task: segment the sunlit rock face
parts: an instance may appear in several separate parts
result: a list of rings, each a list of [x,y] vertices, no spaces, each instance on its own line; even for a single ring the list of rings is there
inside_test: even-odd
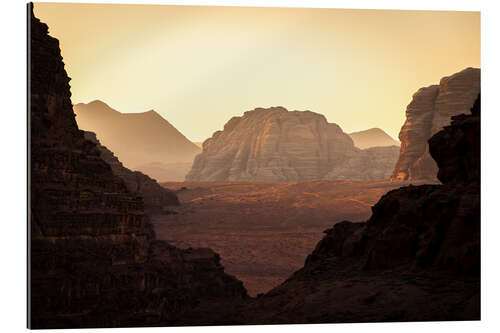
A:
[[[437,182],[437,175],[438,169],[435,162],[429,155],[428,140],[433,135],[450,123],[452,116],[468,112],[472,106],[480,89],[480,69],[474,68],[468,68],[451,76],[442,78],[439,84],[419,89],[413,96],[411,103],[407,106],[406,115],[406,120],[400,132],[399,137],[401,144],[400,156],[391,177],[394,180],[423,180]]]
[[[194,165],[185,179],[191,181],[304,181],[324,179],[335,179],[370,180],[388,178],[397,158],[398,147],[376,147],[386,157],[383,162],[374,157],[374,150],[362,150],[355,147],[351,138],[336,124],[327,122],[325,116],[309,111],[289,111],[282,107],[272,107],[267,109],[261,108],[246,112],[242,117],[234,117],[225,124],[223,131],[218,131],[203,143],[203,152],[195,158]]]

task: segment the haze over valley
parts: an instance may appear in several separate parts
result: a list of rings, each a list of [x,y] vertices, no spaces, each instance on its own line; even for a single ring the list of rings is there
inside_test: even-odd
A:
[[[209,247],[221,255],[221,261],[227,272],[240,279],[251,296],[267,292],[299,268],[321,238],[323,230],[332,224],[345,220],[361,221],[370,217],[371,207],[383,194],[410,182],[414,185],[437,181],[437,167],[434,162],[426,164],[418,161],[431,159],[426,144],[435,128],[448,124],[451,119],[445,113],[458,114],[471,107],[480,85],[480,69],[469,68],[440,80],[440,84],[417,90],[407,108],[407,119],[400,133],[402,145],[378,128],[347,134],[336,124],[327,122],[324,116],[310,111],[290,111],[282,107],[258,108],[233,117],[209,138],[198,145],[191,142],[165,119],[154,111],[123,114],[100,101],[73,106],[79,127],[96,132],[86,136],[105,145],[102,157],[113,166],[122,162],[124,167],[139,171],[153,178],[155,183],[147,186],[136,183],[136,177],[114,170],[127,179],[133,180],[132,189],[141,189],[158,237],[180,248]],[[160,192],[155,188],[161,186],[176,198],[159,201]],[[424,113],[427,103],[439,104]],[[116,154],[115,160],[105,157],[112,153],[107,148]]]

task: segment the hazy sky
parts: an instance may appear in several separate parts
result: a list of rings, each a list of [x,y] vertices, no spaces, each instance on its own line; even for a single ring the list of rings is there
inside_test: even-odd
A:
[[[35,3],[35,15],[48,24],[50,34],[59,39],[71,86],[73,104],[100,99],[121,112],[141,112],[153,109],[163,116],[192,141],[201,141],[209,137],[232,117],[257,107],[283,106],[290,110],[310,110],[325,115],[329,122],[336,122],[346,133],[378,126],[396,138],[404,121],[406,107],[417,88],[440,82],[440,78],[469,67],[480,67],[480,12],[406,11],[228,7],[45,3]]]

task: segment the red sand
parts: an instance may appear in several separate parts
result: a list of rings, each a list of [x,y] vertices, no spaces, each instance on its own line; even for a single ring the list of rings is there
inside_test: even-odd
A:
[[[219,253],[226,272],[236,276],[243,281],[250,295],[266,292],[283,281],[303,265],[307,256],[323,236],[322,231],[343,220],[364,221],[371,215],[371,207],[383,194],[405,184],[394,182],[315,181],[300,183],[256,183],[234,182],[186,182],[162,183],[165,187],[176,190],[182,204],[181,208],[174,208],[179,213],[175,215],[158,215],[152,217],[157,235],[160,239],[168,240],[174,245],[182,248],[193,247],[209,247]]]

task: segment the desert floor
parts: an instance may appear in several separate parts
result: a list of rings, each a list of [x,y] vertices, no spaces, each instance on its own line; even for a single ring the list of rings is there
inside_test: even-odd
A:
[[[396,182],[380,181],[376,182],[346,181],[315,181],[299,183],[200,182],[178,182],[162,183],[163,186],[176,191],[182,205],[173,209],[177,214],[151,216],[158,238],[169,241],[174,245],[181,248],[196,247],[208,247],[220,254],[222,263],[227,273],[234,275],[242,281],[251,296],[268,291],[288,278],[293,272],[302,267],[307,256],[322,237],[324,230],[343,220],[364,221],[371,215],[371,206],[376,203],[383,194],[404,184]]]

